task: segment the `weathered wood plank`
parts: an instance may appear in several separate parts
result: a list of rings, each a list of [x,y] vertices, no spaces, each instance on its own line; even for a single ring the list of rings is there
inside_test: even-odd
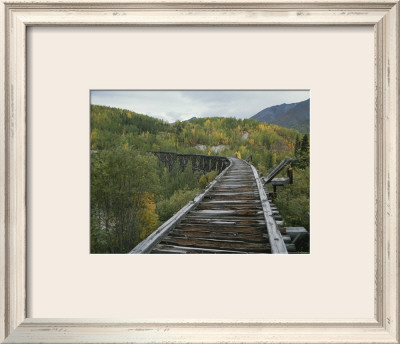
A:
[[[227,232],[246,233],[250,232],[257,233],[265,233],[265,223],[258,224],[246,225],[239,223],[235,225],[227,225],[224,223],[220,224],[212,223],[204,223],[206,224],[201,223],[197,224],[193,223],[185,223],[184,225],[180,224],[181,225],[176,226],[174,230],[195,231],[207,231],[214,230],[220,232]]]
[[[203,253],[218,254],[222,253],[239,254],[246,254],[247,252],[233,250],[229,250],[213,249],[201,247],[191,247],[181,246],[167,245],[159,244],[156,249],[151,252],[156,251],[155,253],[175,253],[175,252],[172,251],[180,251],[176,253],[186,253],[184,254],[193,253]]]
[[[208,203],[201,202],[197,208],[195,209],[203,210],[207,210],[216,211],[221,209],[237,211],[244,211],[249,209],[249,205],[231,205],[227,204],[224,208],[223,205],[207,204]],[[251,206],[253,210],[258,211],[262,210],[262,208],[261,204],[259,204]]]
[[[242,242],[255,243],[264,242],[266,237],[261,233],[257,234],[251,233],[224,232],[211,231],[171,231],[165,239],[172,238],[182,238],[190,240],[195,239],[201,240],[204,239],[226,240],[233,240],[233,241],[237,240]],[[291,240],[290,237],[287,237],[289,241],[288,240],[289,244]]]
[[[268,183],[274,186],[281,186],[291,184],[291,180],[289,178],[285,177],[281,178],[274,178]]]
[[[257,252],[268,252],[267,243],[249,243],[242,241],[227,240],[207,239],[197,239],[175,238],[168,238],[163,239],[163,243],[177,246],[196,247],[217,249],[228,250],[245,251],[246,252],[250,251]]]
[[[205,223],[214,224],[222,224],[231,225],[233,226],[238,224],[247,225],[260,224],[264,224],[265,226],[265,221],[264,217],[255,218],[237,217],[220,217],[216,219],[192,215],[185,218],[192,223],[196,223],[201,224]]]
[[[222,218],[227,216],[240,217],[251,217],[259,215],[262,215],[262,210],[245,208],[246,209],[226,210],[199,210],[195,209],[197,210],[187,215],[189,216],[193,216],[206,218],[210,217],[215,218],[215,217]]]
[[[205,204],[213,204],[230,205],[241,204],[239,205],[254,206],[260,204],[259,200],[255,200],[253,199],[251,200],[226,200],[228,201],[222,200],[204,200],[200,203]]]

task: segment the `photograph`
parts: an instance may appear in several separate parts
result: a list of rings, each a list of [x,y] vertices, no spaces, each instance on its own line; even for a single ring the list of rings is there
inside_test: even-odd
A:
[[[95,254],[284,254],[310,254],[310,90],[92,90],[90,94],[90,253]]]

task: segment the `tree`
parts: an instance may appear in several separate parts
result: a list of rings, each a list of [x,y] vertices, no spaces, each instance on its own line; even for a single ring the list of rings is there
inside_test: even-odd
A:
[[[308,134],[305,134],[302,139],[300,143],[300,141],[297,136],[296,140],[294,156],[295,156],[295,160],[292,165],[295,167],[303,169],[307,168],[309,165],[309,151],[310,149],[309,138]]]
[[[309,148],[310,150],[309,139],[308,134],[305,134],[303,137],[301,144],[300,154],[299,161],[299,167],[305,169],[303,168],[307,168],[309,165]]]
[[[300,136],[296,136],[296,139],[294,153],[294,154],[296,158],[299,154],[301,149],[301,143],[299,137]]]
[[[303,137],[301,144],[301,151],[305,153],[309,153],[310,146],[309,143],[309,138],[308,134],[305,134]]]
[[[159,184],[158,178],[154,168],[157,164],[154,156],[150,154],[142,155],[128,148],[119,147],[117,149],[93,153],[91,157],[91,230],[98,238],[107,238],[106,252],[115,253],[124,253],[132,249],[135,243],[135,239],[140,237],[140,231],[149,231],[155,228],[155,221],[148,221],[143,225],[139,226],[142,222],[144,216],[151,217],[149,213],[155,210],[148,205]],[[96,241],[95,245],[100,245],[100,240]]]

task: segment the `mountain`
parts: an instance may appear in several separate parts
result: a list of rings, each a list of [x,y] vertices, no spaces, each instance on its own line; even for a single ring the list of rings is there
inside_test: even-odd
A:
[[[298,103],[286,104],[286,103],[266,108],[251,117],[251,119],[255,119],[261,122],[270,123],[289,128],[296,129],[303,133],[309,133],[310,111],[310,99],[306,100]]]

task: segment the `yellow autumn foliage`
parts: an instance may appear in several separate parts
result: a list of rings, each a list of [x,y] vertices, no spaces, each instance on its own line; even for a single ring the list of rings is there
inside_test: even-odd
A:
[[[144,239],[156,229],[158,221],[158,216],[155,211],[156,210],[156,206],[154,202],[154,195],[146,192],[142,198],[142,209],[140,213],[138,224],[139,224],[140,239]]]

